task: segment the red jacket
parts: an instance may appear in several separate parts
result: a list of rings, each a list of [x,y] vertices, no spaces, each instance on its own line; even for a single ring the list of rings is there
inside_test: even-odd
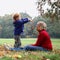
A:
[[[32,44],[32,46],[39,46],[44,48],[48,50],[52,50],[52,45],[49,34],[45,31],[47,30],[41,30],[39,33],[37,40],[35,44]]]

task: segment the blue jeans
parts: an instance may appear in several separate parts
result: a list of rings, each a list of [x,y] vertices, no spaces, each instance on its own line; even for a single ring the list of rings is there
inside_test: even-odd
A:
[[[36,50],[41,51],[48,51],[48,50],[42,47],[34,46],[28,45],[24,47],[14,48],[10,48],[10,50],[21,51],[38,51]]]
[[[29,45],[27,46],[26,47],[25,45],[24,50],[29,51],[38,51],[36,50],[43,51],[48,51],[48,50],[42,47],[37,46],[33,46]]]
[[[13,47],[15,48],[9,48],[9,50],[14,51],[21,51],[25,50],[21,47],[17,48]]]

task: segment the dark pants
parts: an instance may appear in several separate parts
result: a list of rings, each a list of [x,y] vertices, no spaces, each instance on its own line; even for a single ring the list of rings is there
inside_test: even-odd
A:
[[[13,50],[18,51],[46,51],[46,52],[50,51],[42,47],[35,46],[27,45],[28,46],[17,48],[9,48],[9,50],[12,50],[15,51]]]
[[[44,51],[48,51],[48,50],[42,47],[36,46],[35,46],[28,45],[24,47],[24,50],[29,51],[38,51],[36,50]]]
[[[15,37],[14,35],[15,42],[14,47],[17,48],[21,46],[21,42],[20,37],[21,36],[17,35]]]

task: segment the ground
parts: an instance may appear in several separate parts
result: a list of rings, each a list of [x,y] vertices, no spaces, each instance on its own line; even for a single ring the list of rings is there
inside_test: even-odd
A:
[[[27,51],[29,52],[25,51],[18,51],[20,52],[14,51],[9,51],[5,50],[3,44],[4,46],[4,43],[8,44],[13,46],[14,42],[14,40],[12,39],[0,39],[0,60],[60,60],[60,56],[59,58],[60,54],[60,39],[51,39],[52,41],[53,47],[53,51],[52,52],[48,52],[38,51],[31,51],[33,52]],[[36,39],[37,38],[23,38],[22,40],[21,38],[22,44],[22,46],[26,46],[24,45],[28,44],[26,45],[34,43]]]

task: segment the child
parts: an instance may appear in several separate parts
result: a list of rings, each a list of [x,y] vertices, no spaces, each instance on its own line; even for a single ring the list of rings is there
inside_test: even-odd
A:
[[[28,18],[21,19],[21,14],[20,16],[17,12],[16,14],[14,14],[13,18],[14,22],[13,20],[14,30],[14,36],[15,42],[14,46],[15,48],[19,48],[21,45],[21,40],[20,39],[22,31],[23,33],[24,28],[24,24],[33,20],[29,20]]]
[[[36,28],[39,34],[38,33],[38,37],[37,40],[35,44],[29,45],[24,47],[24,50],[28,50],[32,51],[36,50],[47,51],[51,51],[52,49],[52,45],[49,34],[48,33],[46,30],[47,25],[46,24],[45,22],[41,21],[40,20],[37,24]]]

